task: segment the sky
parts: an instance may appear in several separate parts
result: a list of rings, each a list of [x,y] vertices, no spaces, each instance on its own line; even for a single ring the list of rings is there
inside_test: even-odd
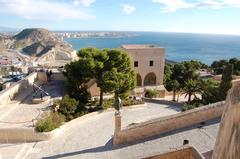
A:
[[[240,0],[0,0],[0,26],[23,29],[24,28],[46,28],[50,30],[102,30],[125,31],[180,32],[200,33],[223,34],[236,34],[240,35]]]

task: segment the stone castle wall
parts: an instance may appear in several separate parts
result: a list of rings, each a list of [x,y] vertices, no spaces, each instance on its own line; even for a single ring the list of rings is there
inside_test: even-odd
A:
[[[185,146],[187,147],[182,147],[177,150],[172,151],[168,152],[158,155],[154,155],[150,157],[144,158],[145,159],[203,159],[203,157],[198,152],[196,149],[190,146]]]
[[[229,93],[226,101],[226,105],[225,110],[222,117],[222,121],[219,130],[218,136],[216,141],[212,159],[236,159],[240,158],[240,81],[236,81],[233,83],[233,87]]]
[[[114,144],[116,145],[120,144],[124,144],[136,141],[157,135],[168,132],[174,130],[187,127],[205,121],[221,117],[222,114],[224,109],[225,103],[226,102],[220,102],[206,106],[201,107],[191,110],[173,115],[152,120],[134,125],[120,131],[115,131],[114,140]]]

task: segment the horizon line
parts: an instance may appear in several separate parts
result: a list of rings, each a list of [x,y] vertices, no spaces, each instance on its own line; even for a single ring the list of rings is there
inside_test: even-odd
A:
[[[16,31],[0,31],[0,33],[3,32],[20,32],[25,29],[34,28],[43,28],[48,30],[52,32],[75,32],[73,31],[78,32],[137,32],[154,33],[177,33],[182,34],[180,33],[185,34],[201,34],[214,35],[218,35],[235,36],[240,36],[240,33],[218,33],[202,32],[186,32],[182,31],[184,32],[176,31],[152,31],[146,30],[148,31],[144,30],[83,30],[85,29],[78,30],[72,29],[68,30],[62,29],[50,29],[43,27],[27,27],[23,29],[17,28],[9,28],[12,29],[16,29]],[[6,27],[4,28],[8,28],[10,27]],[[0,26],[3,27],[5,26]]]

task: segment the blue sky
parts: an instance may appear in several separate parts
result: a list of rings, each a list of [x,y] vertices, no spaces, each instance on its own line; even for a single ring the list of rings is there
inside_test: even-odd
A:
[[[39,27],[43,27],[52,30],[110,30],[133,31],[148,31],[171,32],[183,32],[229,34],[240,34],[240,0],[158,0],[0,0],[0,14],[1,26],[16,28]]]

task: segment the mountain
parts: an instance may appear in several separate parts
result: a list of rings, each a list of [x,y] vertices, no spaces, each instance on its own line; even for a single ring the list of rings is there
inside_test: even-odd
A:
[[[24,54],[35,58],[36,61],[42,61],[47,62],[45,61],[60,60],[72,60],[73,58],[73,53],[74,51],[70,45],[58,37],[53,33],[45,29],[39,28],[31,28],[29,29],[25,29],[23,30],[19,33],[18,34],[11,37],[1,37],[0,35],[0,48],[4,48],[18,50]]]

